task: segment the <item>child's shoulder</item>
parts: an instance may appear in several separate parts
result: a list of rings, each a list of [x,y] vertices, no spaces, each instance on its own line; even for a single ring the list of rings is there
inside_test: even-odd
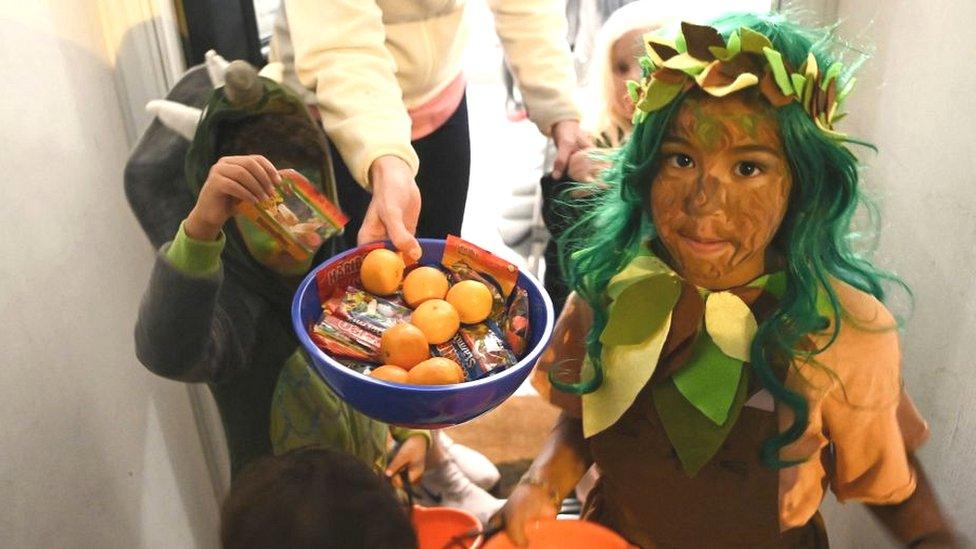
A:
[[[898,325],[894,317],[881,301],[869,293],[833,278],[831,284],[840,304],[839,328],[834,339],[833,325],[813,338],[816,347],[823,350],[814,356],[814,360],[821,365],[825,366],[834,387],[842,387],[846,400],[853,402],[875,401],[879,390],[884,393],[897,393],[900,383],[900,366],[901,358],[898,339]]]

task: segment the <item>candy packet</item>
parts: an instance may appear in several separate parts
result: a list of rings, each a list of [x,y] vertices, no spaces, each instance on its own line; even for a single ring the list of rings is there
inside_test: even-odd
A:
[[[515,356],[507,347],[501,336],[493,329],[489,323],[482,323],[477,325],[463,326],[451,340],[439,345],[432,346],[432,355],[452,359],[460,365],[465,374],[465,381],[472,381],[503,370],[515,364],[517,360]]]
[[[317,250],[322,243],[342,230],[348,220],[339,208],[318,191],[307,179],[295,170],[287,169],[278,172],[282,177],[282,184],[275,186],[275,195],[258,203],[242,202],[237,206],[238,213],[249,219],[274,238],[287,253],[299,261],[305,261]]]
[[[505,313],[500,324],[500,330],[509,347],[517,357],[522,357],[525,353],[528,341],[530,328],[529,315],[529,301],[527,292],[524,288],[516,287],[511,294]]]
[[[499,320],[505,313],[507,299],[516,286],[518,278],[518,268],[513,264],[487,251],[456,236],[448,235],[441,263],[449,272],[453,283],[465,280],[474,280],[484,283],[492,293],[493,301],[491,317]]]
[[[325,303],[324,308],[326,312],[367,331],[379,337],[387,329],[402,321],[409,321],[411,310],[398,300],[378,297],[353,286],[349,286],[341,297],[333,297]]]

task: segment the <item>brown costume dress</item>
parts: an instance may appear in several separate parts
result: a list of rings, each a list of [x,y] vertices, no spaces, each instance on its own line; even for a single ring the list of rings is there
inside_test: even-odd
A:
[[[704,303],[694,287],[685,283],[673,313],[673,321],[655,373],[630,407],[614,425],[588,439],[590,452],[602,475],[587,500],[583,517],[605,525],[641,547],[778,547],[819,548],[829,546],[822,520],[817,515],[805,526],[781,533],[779,519],[779,479],[777,471],[762,465],[759,452],[763,442],[777,433],[777,417],[773,412],[750,407],[743,407],[725,442],[714,456],[692,478],[684,471],[654,405],[652,388],[655,384],[668,382],[668,378],[686,363],[695,339],[700,335]],[[746,303],[761,323],[773,309],[777,300],[757,287],[731,290]],[[761,389],[755,377],[750,380],[748,393],[751,397]],[[751,375],[751,369],[747,365],[743,375]]]

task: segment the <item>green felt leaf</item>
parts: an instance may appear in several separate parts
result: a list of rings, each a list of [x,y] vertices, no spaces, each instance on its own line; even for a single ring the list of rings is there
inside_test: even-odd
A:
[[[702,414],[716,425],[722,425],[727,419],[743,369],[743,361],[728,356],[721,351],[711,338],[703,334],[698,340],[692,356],[684,367],[674,374],[672,378],[680,393]]]
[[[674,41],[674,45],[676,50],[680,53],[687,53],[687,46],[685,38],[683,34],[679,33],[676,37]]]
[[[790,81],[790,77],[783,61],[780,53],[770,48],[765,48],[762,50],[768,61],[776,83],[783,94],[788,96],[794,94],[794,89]]]
[[[636,107],[645,112],[653,112],[661,108],[671,102],[681,91],[683,84],[668,84],[658,80],[651,80],[647,92]]]
[[[657,257],[645,251],[640,253],[629,262],[626,267],[612,277],[607,286],[607,293],[611,300],[616,299],[625,288],[637,281],[657,275],[677,276],[669,266]]]
[[[593,392],[582,395],[583,421],[584,436],[588,438],[604,430],[614,424],[633,403],[637,396],[650,379],[657,367],[662,350],[671,326],[671,316],[670,311],[656,331],[644,340],[634,345],[604,345],[601,358],[606,374],[601,385]]]
[[[733,31],[730,36],[728,42],[727,40],[726,49],[729,54],[729,57],[733,57],[738,54],[741,50],[742,44],[739,31]]]
[[[840,92],[838,92],[836,100],[838,104],[843,102],[851,92],[853,88],[856,81],[856,78],[853,77],[849,79]],[[841,118],[839,116],[834,118],[835,122]]]
[[[741,36],[741,51],[752,53],[763,53],[765,48],[772,48],[772,44],[768,38],[762,34],[746,27],[740,27],[739,31]]]
[[[806,80],[804,76],[794,73],[790,75],[792,85],[796,96],[802,100],[803,95],[803,91],[806,84]]]
[[[786,277],[784,272],[779,271],[775,273],[764,275],[747,285],[750,287],[758,287],[763,289],[778,299],[782,299],[786,289]]]
[[[727,419],[723,424],[717,425],[700,413],[679,391],[672,379],[651,387],[654,405],[664,427],[666,433],[688,477],[694,477],[707,462],[712,458],[722,445],[738,418],[747,396],[749,376],[741,374]]]
[[[831,64],[824,73],[823,79],[821,85],[821,89],[825,91],[827,90],[831,81],[839,75],[843,68],[842,63],[836,62]]]
[[[643,72],[648,74],[654,70],[655,66],[651,59],[645,56],[643,56],[638,59],[638,62],[641,67]]]
[[[723,47],[711,46],[707,48],[715,58],[722,61],[726,61],[735,55],[730,54],[728,50]]]
[[[640,83],[633,81],[627,81],[626,83],[628,94],[632,101],[636,103],[639,98],[639,93]]]
[[[600,341],[605,345],[633,345],[643,341],[659,328],[674,307],[680,294],[681,282],[675,277],[667,275],[657,275],[633,283],[623,290],[610,306],[608,321],[600,337]]]

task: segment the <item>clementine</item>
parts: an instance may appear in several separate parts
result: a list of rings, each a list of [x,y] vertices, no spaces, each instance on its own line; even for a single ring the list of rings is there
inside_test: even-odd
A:
[[[464,380],[464,374],[460,366],[455,362],[449,359],[442,357],[433,357],[418,364],[408,372],[408,383],[424,385],[443,385],[459,383]]]
[[[449,303],[441,299],[432,299],[422,303],[411,315],[411,323],[419,328],[425,335],[429,343],[436,345],[450,340],[457,332],[460,326],[460,317],[454,307]]]
[[[406,275],[403,281],[402,293],[405,301],[411,308],[415,308],[422,303],[431,299],[443,299],[449,288],[447,277],[437,267],[423,266],[415,269]]]
[[[473,280],[464,280],[451,287],[445,299],[457,310],[462,323],[471,324],[481,322],[489,316],[492,306],[492,295],[486,284]]]
[[[409,370],[420,362],[429,358],[429,348],[427,340],[423,332],[414,325],[401,322],[388,329],[382,334],[380,342],[380,355],[384,364],[393,365]]]
[[[403,368],[393,365],[384,365],[371,370],[369,375],[375,378],[390,382],[401,383],[408,383],[408,372]]]
[[[401,256],[395,252],[384,248],[380,248],[369,252],[363,260],[360,270],[360,279],[363,286],[368,292],[382,296],[391,295],[398,290],[403,277],[405,265]]]

